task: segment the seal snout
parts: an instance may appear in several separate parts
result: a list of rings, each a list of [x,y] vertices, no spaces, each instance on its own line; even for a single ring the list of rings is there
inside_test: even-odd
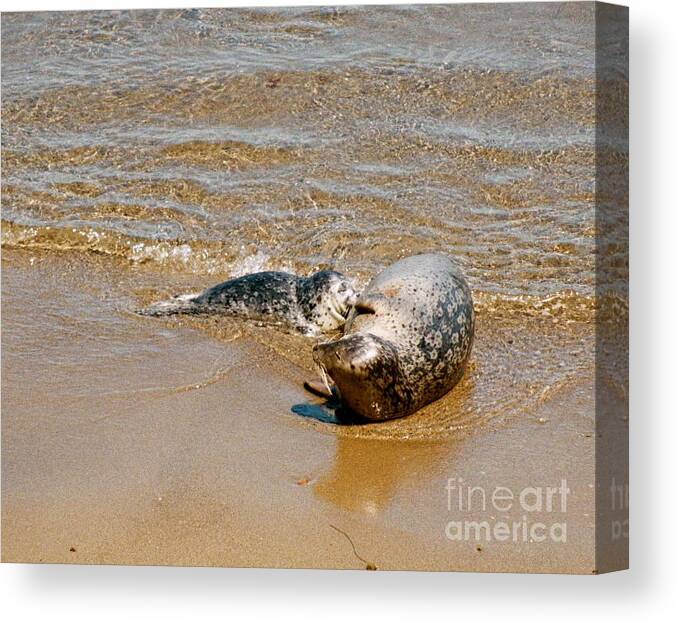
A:
[[[320,343],[316,344],[313,348],[313,359],[315,363],[322,366],[326,360],[326,356],[330,351],[330,347],[332,343],[326,343]]]
[[[345,294],[345,299],[344,304],[346,308],[346,316],[348,313],[357,303],[359,296],[359,292],[355,291],[353,287],[349,285]]]
[[[314,361],[319,367],[323,368],[330,376],[335,370],[348,368],[347,363],[347,354],[340,344],[341,340],[333,342],[319,343],[313,348],[313,357]]]
[[[339,316],[345,320],[354,306],[355,306],[358,300],[358,294],[355,290],[350,282],[346,280],[338,286],[335,297],[337,309]]]
[[[348,374],[352,376],[359,376],[367,370],[370,364],[378,355],[378,348],[370,336],[362,334],[353,334],[332,342],[319,343],[314,347],[313,356],[315,363],[325,368],[329,375],[334,376],[338,374]]]

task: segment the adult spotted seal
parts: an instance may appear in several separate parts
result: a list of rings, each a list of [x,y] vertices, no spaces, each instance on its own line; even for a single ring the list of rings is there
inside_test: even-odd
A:
[[[138,312],[145,316],[164,316],[176,314],[218,314],[238,317],[287,327],[304,335],[312,336],[335,330],[343,326],[350,309],[355,303],[357,296],[349,279],[336,271],[324,270],[307,277],[301,277],[287,273],[270,271],[251,274],[223,282],[197,294],[179,295],[168,301],[159,302]]]
[[[315,345],[313,356],[323,375],[329,376],[334,383],[342,403],[353,412],[368,420],[379,421],[406,416],[447,393],[461,378],[472,347],[474,331],[474,311],[471,291],[462,273],[447,257],[436,254],[423,254],[400,260],[373,278],[359,298],[346,323],[343,338]],[[317,391],[318,385],[308,384],[311,389]]]

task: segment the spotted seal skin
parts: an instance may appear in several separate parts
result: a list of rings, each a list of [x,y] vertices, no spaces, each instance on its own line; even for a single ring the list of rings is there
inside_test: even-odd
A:
[[[462,273],[447,257],[436,254],[423,254],[400,260],[376,276],[361,295],[349,316],[341,339],[316,345],[313,356],[320,369],[334,382],[342,403],[353,412],[370,421],[380,421],[407,416],[450,391],[462,376],[472,348],[474,332],[474,311],[471,291]]]
[[[347,315],[356,301],[357,295],[350,280],[338,272],[324,270],[307,277],[300,277],[288,273],[270,271],[250,274],[221,283],[196,294],[178,296],[170,300],[157,303],[138,312],[145,316],[164,316],[176,314],[220,314],[284,326],[304,335],[315,336],[341,328],[345,324]]]

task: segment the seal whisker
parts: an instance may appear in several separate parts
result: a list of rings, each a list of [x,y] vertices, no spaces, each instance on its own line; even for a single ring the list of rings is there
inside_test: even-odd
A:
[[[321,380],[328,393],[328,395],[332,395],[332,390],[329,381],[329,377],[326,368],[321,364],[316,364]]]

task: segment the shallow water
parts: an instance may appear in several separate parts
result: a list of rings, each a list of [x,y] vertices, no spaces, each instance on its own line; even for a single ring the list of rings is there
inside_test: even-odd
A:
[[[308,273],[328,266],[355,276],[361,285],[391,261],[417,252],[438,251],[452,256],[463,268],[473,288],[478,314],[476,342],[468,374],[449,396],[404,422],[355,429],[355,436],[444,437],[521,414],[564,385],[593,376],[597,252],[605,257],[615,318],[626,315],[626,303],[614,293],[627,278],[627,257],[614,241],[626,235],[624,218],[595,222],[595,97],[593,4],[573,3],[317,9],[213,10],[3,14],[2,22],[2,245],[28,251],[36,258],[53,251],[110,258],[111,270],[143,268],[143,280],[126,279],[130,299],[110,297],[117,313],[181,289],[195,290],[232,276],[269,268]],[[199,321],[194,324],[227,341],[245,332],[311,371],[309,341],[236,322]],[[608,176],[623,180],[628,160],[624,146],[603,142]],[[614,61],[622,56],[613,37],[606,44],[612,62],[608,74],[620,103],[625,100],[627,77]],[[624,108],[612,102],[608,124],[624,126]],[[628,199],[621,193],[604,199],[619,206]],[[102,331],[115,331],[111,319],[99,321]],[[145,348],[128,341],[125,349]]]

